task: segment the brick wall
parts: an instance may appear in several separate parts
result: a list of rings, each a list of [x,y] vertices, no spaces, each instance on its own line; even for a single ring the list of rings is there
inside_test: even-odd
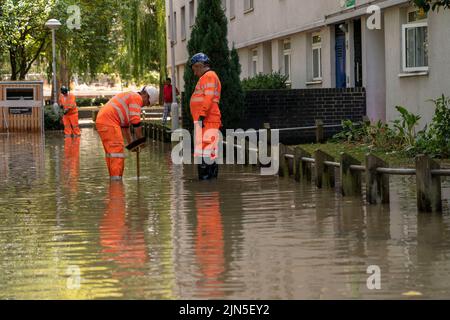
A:
[[[263,90],[247,91],[245,99],[246,111],[241,123],[237,124],[236,128],[248,129],[252,128],[257,129],[263,128],[264,123],[270,123],[271,128],[282,128],[314,126],[316,119],[322,119],[325,125],[332,124],[341,124],[342,120],[349,119],[353,121],[360,121],[366,114],[366,94],[364,88],[348,88],[344,89],[326,88],[324,89],[304,89],[282,90]],[[280,141],[285,144],[295,144],[315,141],[315,130],[308,131],[284,131],[280,132]],[[325,137],[329,138],[339,131],[339,128],[327,128],[325,131]],[[184,119],[188,119],[187,115],[188,109],[183,107]],[[191,129],[191,125],[187,123],[183,123],[183,127]]]
[[[256,129],[262,128],[265,122],[269,122],[272,128],[287,128],[294,127],[315,126],[315,119],[322,119],[325,125],[330,124],[341,124],[342,120],[347,119],[354,121],[360,121],[366,113],[366,96],[364,88],[351,88],[343,89],[328,88],[324,89],[305,89],[283,90],[259,90],[246,92],[246,113],[240,125],[243,129],[255,128]],[[316,132],[312,131],[285,131],[280,132],[280,139],[283,144],[295,144],[314,141]],[[340,129],[325,129],[325,136],[330,137]]]

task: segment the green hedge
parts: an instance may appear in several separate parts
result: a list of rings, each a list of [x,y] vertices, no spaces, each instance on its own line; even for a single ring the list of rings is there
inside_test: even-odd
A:
[[[101,106],[107,103],[110,99],[111,98],[101,97],[97,97],[95,98],[77,98],[76,101],[78,106],[81,107],[97,106]]]
[[[288,77],[283,75],[278,72],[268,74],[259,74],[255,77],[249,78],[242,80],[242,86],[245,91],[253,90],[272,89],[286,89],[287,85]]]
[[[51,105],[47,105],[44,109],[44,126],[45,130],[62,130],[65,128],[64,127],[61,120],[62,116],[62,114],[55,115],[53,108]]]

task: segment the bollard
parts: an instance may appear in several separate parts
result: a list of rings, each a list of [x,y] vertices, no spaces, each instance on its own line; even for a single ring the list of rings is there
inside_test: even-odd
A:
[[[312,175],[311,164],[303,161],[301,160],[304,156],[306,158],[310,158],[312,157],[310,153],[299,147],[297,147],[294,151],[294,176],[296,181],[301,181],[305,180],[309,182],[311,182],[312,178]]]
[[[316,125],[316,143],[318,143],[322,144],[324,141],[324,125],[323,120],[319,119],[316,119],[315,123]]]
[[[440,165],[435,161],[424,155],[420,155],[416,157],[416,173],[417,195],[417,203],[419,211],[426,212],[442,212],[441,185],[441,180],[440,176],[433,176],[430,170],[440,169]]]
[[[341,192],[343,196],[354,196],[361,195],[362,191],[361,187],[362,185],[361,179],[362,175],[360,171],[352,171],[350,168],[351,165],[362,165],[359,161],[349,155],[345,153],[341,153],[340,167],[341,187]]]
[[[281,177],[289,177],[289,171],[288,167],[287,160],[284,155],[288,153],[288,149],[286,145],[280,144],[279,147],[279,168],[278,175]]]
[[[294,158],[286,158],[287,168],[288,166],[288,172],[289,176],[293,176],[294,174]],[[294,149],[291,147],[287,147],[287,153],[291,155],[294,155]]]
[[[334,161],[334,158],[330,155],[320,150],[318,150],[314,153],[315,163],[316,185],[318,189],[324,187],[333,188],[335,185],[335,168],[333,167],[327,166],[323,163],[326,161]]]
[[[377,172],[377,168],[384,167],[388,167],[387,163],[381,159],[369,153],[366,157],[366,196],[367,200],[370,204],[389,203],[389,175],[383,174]]]

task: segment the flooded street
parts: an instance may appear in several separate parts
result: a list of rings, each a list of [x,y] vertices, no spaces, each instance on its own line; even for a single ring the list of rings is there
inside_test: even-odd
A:
[[[141,180],[136,179],[136,159],[134,154],[127,154],[124,183],[109,181],[100,139],[92,129],[84,129],[81,139],[64,139],[62,133],[47,133],[45,137],[14,134],[0,136],[0,298],[7,299],[346,299],[409,298],[403,293],[420,292],[415,298],[450,298],[450,180],[443,180],[444,215],[417,214],[414,177],[391,177],[391,206],[369,206],[360,198],[344,198],[332,190],[317,190],[313,185],[275,177],[262,177],[256,168],[240,166],[221,166],[219,181],[197,182],[194,166],[176,166],[171,163],[171,146],[152,141],[141,155]],[[381,273],[381,290],[367,289],[367,268],[372,265],[379,266]]]

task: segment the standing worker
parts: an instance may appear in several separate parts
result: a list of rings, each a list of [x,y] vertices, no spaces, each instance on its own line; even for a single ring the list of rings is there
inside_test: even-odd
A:
[[[218,176],[218,165],[216,161],[218,157],[219,129],[222,127],[221,114],[219,107],[221,92],[221,83],[217,75],[210,67],[210,61],[207,55],[203,53],[198,53],[191,58],[190,64],[194,73],[199,79],[190,101],[190,107],[195,129],[195,146],[194,157],[202,159],[198,166],[199,180],[209,180]]]
[[[142,138],[141,116],[141,108],[144,106],[150,106],[158,100],[158,91],[153,87],[145,86],[139,93],[133,92],[126,92],[120,93],[115,96],[104,106],[100,110],[96,119],[96,127],[102,141],[106,155],[106,160],[111,180],[121,180],[123,175],[125,155],[124,150],[124,135],[129,145],[132,141],[130,126],[132,124],[137,139]]]
[[[61,89],[61,93],[59,99],[59,104],[61,108],[63,108],[64,115],[63,116],[64,133],[66,138],[69,137],[80,137],[81,135],[78,119],[78,111],[75,96],[71,93],[68,92],[68,88],[62,85]]]
[[[172,89],[171,78],[167,78],[164,87],[164,113],[162,122],[164,126],[166,124],[168,115],[171,113],[171,106],[173,102],[173,93]],[[177,97],[179,94],[179,92],[177,88],[175,88]]]

